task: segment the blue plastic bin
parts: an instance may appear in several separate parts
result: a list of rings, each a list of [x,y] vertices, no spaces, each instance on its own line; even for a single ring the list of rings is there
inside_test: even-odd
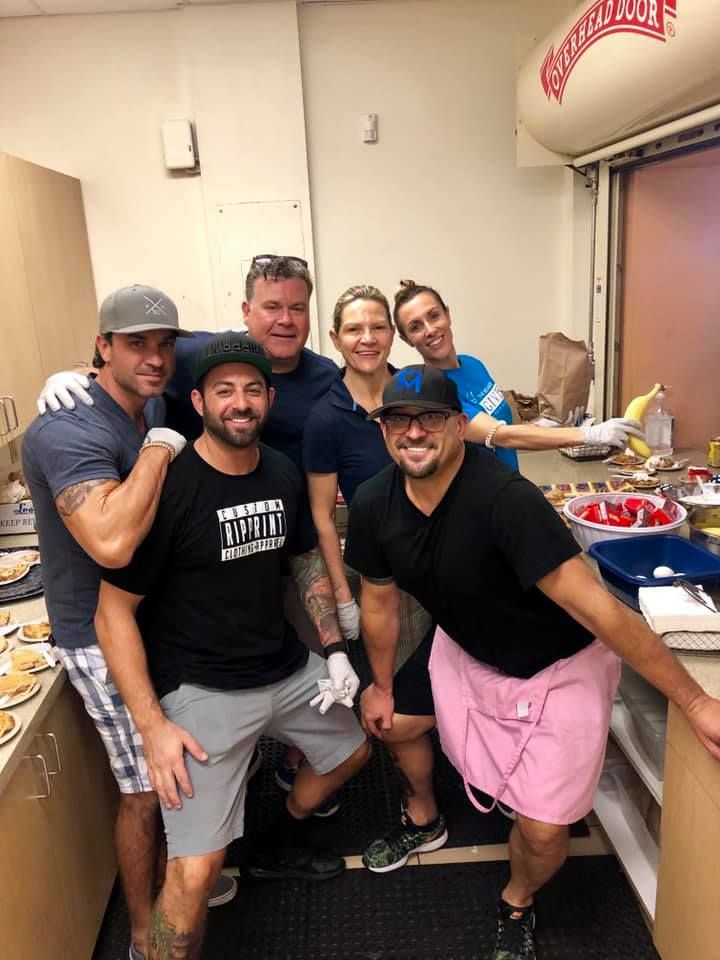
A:
[[[699,546],[680,536],[660,534],[652,537],[640,536],[596,542],[589,547],[588,552],[598,564],[601,574],[609,589],[627,604],[638,610],[638,590],[640,586],[660,586],[672,584],[674,577],[652,578],[653,570],[660,565],[669,566],[678,574],[695,583],[709,585],[720,580],[720,558]]]

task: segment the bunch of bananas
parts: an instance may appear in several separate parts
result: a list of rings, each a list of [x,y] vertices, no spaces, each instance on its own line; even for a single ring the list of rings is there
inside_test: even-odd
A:
[[[625,418],[632,419],[642,422],[646,411],[649,405],[654,398],[663,388],[662,383],[656,383],[653,387],[647,394],[636,397],[629,403],[624,414]],[[630,435],[628,438],[629,445],[634,452],[645,459],[651,456],[652,452],[644,440]]]

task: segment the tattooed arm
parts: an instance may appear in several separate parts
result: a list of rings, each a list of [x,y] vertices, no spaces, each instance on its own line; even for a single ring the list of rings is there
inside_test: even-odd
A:
[[[304,553],[290,558],[291,569],[303,603],[324,647],[337,643],[343,643],[338,621],[334,593],[326,567],[318,546]]]
[[[123,482],[113,479],[95,479],[68,486],[56,498],[55,502],[61,518],[78,544],[100,565],[109,568],[120,568],[128,564],[136,548],[146,535],[152,524],[165,478],[170,457],[170,452],[162,447],[150,447],[143,449],[133,469]]]

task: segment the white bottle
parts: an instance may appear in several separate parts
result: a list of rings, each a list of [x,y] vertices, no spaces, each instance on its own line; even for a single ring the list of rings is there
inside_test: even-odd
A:
[[[657,456],[671,456],[673,452],[673,418],[667,407],[666,393],[662,389],[656,395],[645,417],[645,439],[653,454]]]

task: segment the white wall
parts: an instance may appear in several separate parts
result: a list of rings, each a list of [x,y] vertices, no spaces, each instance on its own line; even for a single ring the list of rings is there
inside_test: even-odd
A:
[[[515,50],[536,31],[542,36],[571,3],[528,0],[418,0],[350,5],[306,5],[299,9],[321,326],[326,328],[336,296],[350,283],[373,282],[391,295],[402,276],[436,285],[452,309],[457,345],[485,361],[502,386],[535,392],[538,334],[555,328],[584,336],[586,315],[578,316],[573,300],[574,252],[572,226],[577,213],[572,174],[562,168],[517,169],[515,161],[514,120]],[[379,143],[367,146],[360,141],[360,115],[367,111],[379,114]],[[405,347],[393,353],[396,360],[418,359]]]
[[[0,20],[0,149],[77,176],[82,179],[98,298],[118,286],[138,279],[160,286],[177,300],[187,327],[217,329],[232,312],[219,261],[219,205],[288,200],[299,203],[305,252],[317,268],[320,326],[325,329],[337,294],[351,282],[375,282],[391,295],[398,277],[409,276],[436,284],[451,304],[460,348],[481,355],[503,386],[534,392],[539,333],[558,328],[582,337],[586,328],[583,258],[587,195],[564,168],[517,169],[513,128],[516,52],[544,35],[574,0],[381,0],[375,3],[300,6],[290,0],[187,8],[161,13]],[[190,117],[197,129],[203,176],[191,178],[168,175],[162,163],[160,123],[171,117]],[[380,142],[373,147],[359,143],[360,114],[371,110],[380,114]],[[415,359],[407,347],[395,360]],[[325,336],[320,348],[334,355]]]
[[[52,17],[0,20],[0,146],[2,150],[79,177],[82,181],[98,299],[116,287],[139,279],[160,287],[176,299],[187,327],[215,329],[219,324],[216,217],[216,204],[294,199],[302,203],[307,253],[313,254],[296,10],[290,2],[201,7],[161,13]],[[191,178],[170,174],[164,169],[160,131],[162,120],[184,116],[196,121],[203,176]]]

